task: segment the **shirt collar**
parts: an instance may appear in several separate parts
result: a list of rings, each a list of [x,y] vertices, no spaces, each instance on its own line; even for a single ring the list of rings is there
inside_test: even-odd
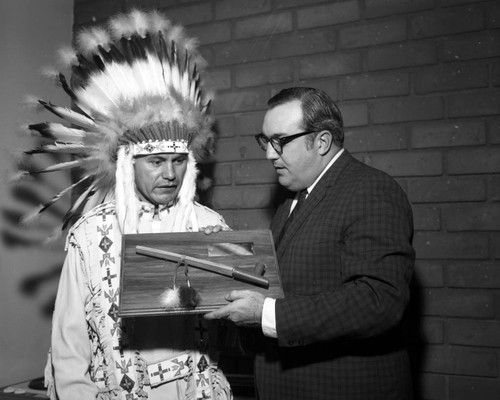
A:
[[[307,194],[311,193],[314,188],[319,181],[323,176],[331,167],[344,151],[343,147],[332,159],[313,183],[312,185],[307,188]]]

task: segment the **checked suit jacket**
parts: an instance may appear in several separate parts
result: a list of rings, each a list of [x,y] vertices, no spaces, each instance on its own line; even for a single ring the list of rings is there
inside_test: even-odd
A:
[[[371,400],[410,399],[412,394],[408,356],[402,342],[399,330],[402,317],[409,300],[409,285],[414,265],[414,251],[412,247],[413,225],[411,206],[399,185],[389,176],[358,161],[345,150],[316,185],[286,230],[276,250],[285,298],[276,300],[276,320],[278,339],[260,337],[255,363],[256,388],[260,400],[326,399]],[[271,226],[275,242],[288,216],[292,198],[288,198],[278,209]]]

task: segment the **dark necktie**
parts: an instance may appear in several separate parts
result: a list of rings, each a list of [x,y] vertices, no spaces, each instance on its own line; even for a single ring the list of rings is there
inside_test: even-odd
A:
[[[281,241],[281,240],[284,235],[285,232],[292,221],[298,213],[299,210],[303,204],[305,200],[308,193],[307,190],[302,190],[298,195],[298,200],[294,208],[288,217],[280,233],[276,246],[276,248]]]

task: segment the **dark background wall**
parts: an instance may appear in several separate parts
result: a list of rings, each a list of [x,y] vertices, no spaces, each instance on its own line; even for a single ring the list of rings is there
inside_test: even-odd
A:
[[[303,0],[198,0],[132,1],[74,0],[74,30],[103,21],[110,15],[134,7],[157,8],[187,28],[188,33],[199,38],[202,50],[209,63],[218,93],[214,106],[219,137],[214,163],[204,166],[203,171],[214,179],[212,188],[201,195],[203,201],[222,213],[234,229],[267,228],[273,211],[278,187],[272,167],[256,144],[253,135],[260,131],[267,100],[281,88],[294,85],[312,86],[324,89],[337,101],[346,125],[346,148],[359,159],[392,175],[406,191],[413,206],[417,260],[411,306],[407,318],[408,338],[411,344],[417,398],[442,400],[479,399],[498,399],[500,387],[500,5],[495,1],[451,0],[357,0],[335,1]]]

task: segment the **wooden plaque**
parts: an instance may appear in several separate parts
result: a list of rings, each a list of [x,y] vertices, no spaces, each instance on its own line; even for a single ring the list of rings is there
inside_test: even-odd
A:
[[[254,290],[274,298],[281,298],[283,295],[272,235],[269,230],[248,230],[246,231],[223,231],[208,235],[198,232],[143,234],[129,234],[123,236],[122,250],[121,287],[119,310],[119,316],[138,316],[203,313],[210,312],[228,303],[223,297],[231,290]],[[166,309],[160,303],[161,294],[168,288],[172,288],[175,274],[177,286],[187,283],[184,265],[176,269],[177,262],[148,256],[137,253],[137,246],[157,249],[235,268],[240,271],[253,273],[256,263],[265,263],[265,271],[261,276],[269,282],[268,288],[251,283],[247,283],[218,273],[190,266],[188,261],[187,271],[190,285],[200,296],[200,303],[193,309],[179,307]]]

